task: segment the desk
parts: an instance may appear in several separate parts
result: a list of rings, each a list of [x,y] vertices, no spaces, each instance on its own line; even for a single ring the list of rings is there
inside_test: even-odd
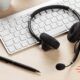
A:
[[[67,64],[71,61],[73,54],[73,44],[69,43],[67,39],[66,34],[63,35],[56,38],[60,41],[60,45],[61,44],[59,49],[57,50],[51,50],[47,52],[45,52],[38,46],[34,46],[28,49],[22,51],[12,56],[8,55],[3,46],[1,42],[0,45],[0,55],[1,55],[8,58],[22,63],[33,67],[41,71],[41,74],[36,74],[20,68],[6,64],[5,64],[1,62],[0,63],[0,80],[76,80],[80,79],[80,74],[77,73],[74,69],[75,69],[78,64],[79,66],[79,58],[77,61],[72,67],[71,69],[70,67],[62,71],[57,71],[55,68],[56,63],[61,62],[65,62],[63,63]],[[12,7],[7,11],[5,11],[4,15],[2,11],[0,14],[1,17],[12,14],[13,13],[20,11],[33,6],[39,4],[43,2],[47,1],[49,0],[43,0],[45,1],[41,0],[14,0],[13,3],[14,7]],[[60,57],[64,57],[62,58],[60,59]]]

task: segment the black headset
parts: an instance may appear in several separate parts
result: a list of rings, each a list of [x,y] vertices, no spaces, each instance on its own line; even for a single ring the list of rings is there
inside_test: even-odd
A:
[[[31,23],[32,19],[34,18],[36,14],[41,13],[39,12],[44,11],[50,9],[62,9],[67,11],[71,11],[78,19],[79,21],[74,24],[73,24],[68,33],[67,38],[70,42],[75,43],[74,51],[75,55],[73,59],[69,65],[67,65],[67,66],[61,63],[59,63],[56,65],[56,69],[58,70],[62,70],[66,68],[64,67],[67,67],[74,63],[76,60],[79,54],[80,48],[80,16],[77,11],[74,10],[67,6],[61,5],[51,5],[49,6],[43,7],[37,10],[32,13],[30,18],[28,22],[28,27],[31,34],[42,46],[42,49],[46,51],[52,49],[52,48],[57,49],[58,49],[60,45],[59,41],[58,41],[53,37],[45,33],[41,33],[39,38],[34,32],[36,32],[32,30]]]

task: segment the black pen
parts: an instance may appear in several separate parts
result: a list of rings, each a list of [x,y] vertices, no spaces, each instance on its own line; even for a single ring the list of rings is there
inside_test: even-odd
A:
[[[35,72],[41,72],[37,70],[36,69],[31,67],[17,62],[4,57],[1,57],[0,55],[0,60],[7,63],[17,66],[30,71]]]

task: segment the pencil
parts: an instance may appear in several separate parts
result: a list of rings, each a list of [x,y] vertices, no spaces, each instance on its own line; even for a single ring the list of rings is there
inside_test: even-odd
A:
[[[0,60],[6,63],[10,63],[8,64],[14,65],[27,70],[34,72],[39,72],[40,74],[40,71],[36,69],[26,65],[20,63],[9,59],[4,57],[0,56]]]

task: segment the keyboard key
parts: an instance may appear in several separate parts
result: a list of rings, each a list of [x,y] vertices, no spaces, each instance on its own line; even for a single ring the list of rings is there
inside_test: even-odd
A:
[[[22,24],[22,20],[21,17],[16,17],[15,19],[17,24],[19,25]]]
[[[64,19],[68,18],[68,14],[63,14],[63,16],[62,14],[63,18],[66,18]]]
[[[46,14],[46,18],[49,19],[53,17],[51,13],[50,14]]]
[[[80,0],[75,0],[77,3],[80,2]]]
[[[20,35],[20,39],[23,40],[25,40],[27,37],[24,35]]]
[[[5,42],[7,46],[10,46],[14,44],[13,40],[12,39],[10,40]]]
[[[14,17],[10,18],[9,16],[8,20],[10,27],[16,27],[17,25],[15,19],[12,18]]]
[[[6,41],[7,41],[14,38],[15,37],[11,34],[10,34],[6,36],[3,36],[3,40]]]
[[[25,47],[29,45],[27,41],[21,41],[22,46]]]
[[[55,17],[54,16],[51,20],[53,23],[57,21],[57,18]]]
[[[46,13],[47,12],[43,11],[41,13],[42,16],[46,15]]]
[[[14,34],[15,37],[19,37],[20,36],[20,32],[18,31],[17,30]]]
[[[45,21],[46,19],[46,17],[45,16],[41,16],[40,19],[41,21]]]
[[[67,19],[63,19],[63,21],[65,24],[69,23],[69,20]]]
[[[50,20],[46,20],[45,23],[46,25],[50,25],[51,23],[51,21]]]
[[[9,27],[9,31],[12,33],[15,33],[16,32],[16,28],[14,27],[10,28]]]
[[[45,26],[45,30],[47,31],[51,30],[51,26],[50,25],[46,25],[48,26]]]
[[[52,14],[54,17],[58,15],[58,13],[54,11]]]
[[[35,19],[35,23],[40,23],[41,22],[40,18],[36,18],[38,19]]]
[[[26,33],[27,38],[32,38],[32,37],[30,33]]]
[[[26,16],[26,17],[22,19],[24,23],[28,21],[28,16]]]
[[[34,40],[30,38],[29,40],[28,38],[28,42],[30,45],[34,43]]]
[[[7,24],[5,25],[7,26],[3,25],[4,29],[9,29],[10,28],[9,24]]]
[[[33,30],[35,30],[39,28],[38,24],[35,23],[33,27],[32,26]]]
[[[62,14],[61,16],[60,14],[57,18],[58,20],[62,20],[63,18]]]
[[[24,29],[27,28],[28,24],[27,22],[25,23],[23,23],[21,24]]]
[[[23,29],[20,31],[21,35],[28,33],[27,32],[27,30],[25,29]]]
[[[64,11],[63,10],[59,10],[58,13],[58,14],[63,15],[64,13]]]
[[[73,17],[69,17],[69,21],[71,22],[75,20],[75,18]]]
[[[40,22],[42,23],[39,23],[39,27],[42,28],[40,27],[46,26],[44,22]]]
[[[0,32],[1,36],[5,36],[10,34],[11,33],[7,30],[2,31],[1,34]]]
[[[18,49],[22,48],[22,45],[20,43],[16,43],[18,44],[15,44],[15,48]]]
[[[19,24],[16,28],[17,30],[21,30],[22,28],[21,24],[20,26]]]
[[[60,21],[56,23],[58,24],[56,25],[60,26],[64,25],[63,22],[64,21]]]
[[[39,29],[40,34],[41,33],[45,32],[45,29],[43,27]]]
[[[17,37],[13,39],[14,41],[14,43],[19,43],[20,42],[20,38],[18,37]]]
[[[8,49],[11,53],[16,51],[16,49],[13,45],[6,48],[8,48]]]
[[[58,27],[57,23],[52,23],[50,24],[52,28],[57,28]]]

